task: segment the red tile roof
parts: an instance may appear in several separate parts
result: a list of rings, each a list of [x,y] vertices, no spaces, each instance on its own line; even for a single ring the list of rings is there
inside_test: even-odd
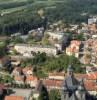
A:
[[[90,81],[84,81],[84,85],[86,90],[89,91],[96,91],[97,90],[96,85],[94,82]]]
[[[6,96],[4,100],[24,100],[24,98],[20,96]]]
[[[75,78],[80,79],[87,79],[88,75],[86,74],[75,73],[75,75],[74,73]]]
[[[61,87],[61,85],[63,81],[55,80],[51,80],[47,79],[43,81],[43,84],[48,87]]]
[[[71,43],[72,44],[79,46],[80,45],[80,41],[76,40],[72,40]]]
[[[96,80],[97,78],[97,72],[91,72],[90,74],[89,72],[87,79],[92,80]]]
[[[26,81],[38,81],[38,78],[36,76],[30,75],[26,77]]]

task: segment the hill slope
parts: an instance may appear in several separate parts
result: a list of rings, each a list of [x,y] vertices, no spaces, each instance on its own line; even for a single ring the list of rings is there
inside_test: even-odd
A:
[[[18,31],[20,28],[20,24],[22,23],[21,27],[27,27],[24,29],[29,30],[29,26],[30,28],[30,29],[37,26],[40,26],[42,22],[39,20],[41,20],[37,14],[37,10],[41,8],[43,8],[45,10],[45,14],[50,22],[54,22],[60,20],[60,19],[64,21],[64,22],[71,23],[79,23],[84,21],[87,22],[87,17],[88,19],[89,15],[96,15],[97,13],[97,0],[26,0],[28,1],[24,0],[0,0],[2,4],[0,4],[1,13],[4,12],[9,12],[2,17],[1,15],[0,20],[0,33],[7,34],[13,33]],[[7,5],[6,3],[7,1]]]

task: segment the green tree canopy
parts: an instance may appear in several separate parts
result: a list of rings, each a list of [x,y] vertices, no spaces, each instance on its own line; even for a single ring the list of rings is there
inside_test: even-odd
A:
[[[60,92],[58,90],[54,90],[54,89],[50,91],[49,94],[49,100],[61,100]]]

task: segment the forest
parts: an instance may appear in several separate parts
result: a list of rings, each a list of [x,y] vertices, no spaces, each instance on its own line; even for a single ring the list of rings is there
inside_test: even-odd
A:
[[[87,19],[88,19],[90,15],[96,15],[97,7],[97,0],[59,0],[61,1],[57,0],[21,0],[21,2],[18,0],[8,0],[3,2],[3,0],[0,0],[0,14],[1,12],[0,21],[0,35],[8,35],[13,34],[17,32],[20,32],[24,34],[27,34],[29,30],[39,27],[47,25],[47,22],[51,23],[56,22],[59,20],[61,20],[65,23],[69,23],[78,24],[82,22],[86,22],[87,24]],[[44,10],[44,14],[45,18],[44,19],[40,17],[37,13],[37,12],[39,9],[43,9]],[[6,11],[6,12],[3,11],[7,10]],[[7,2],[9,3],[6,3]],[[13,10],[14,9],[16,10]]]

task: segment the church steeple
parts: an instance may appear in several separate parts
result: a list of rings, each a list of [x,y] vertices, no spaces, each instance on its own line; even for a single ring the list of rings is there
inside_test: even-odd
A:
[[[73,76],[73,70],[72,65],[69,65],[67,69],[67,75],[69,76]]]
[[[72,65],[69,65],[67,69],[67,74],[62,84],[61,96],[61,100],[92,100],[91,97],[90,97],[85,89],[83,79],[80,80],[80,81],[75,78],[73,74],[73,69]]]

